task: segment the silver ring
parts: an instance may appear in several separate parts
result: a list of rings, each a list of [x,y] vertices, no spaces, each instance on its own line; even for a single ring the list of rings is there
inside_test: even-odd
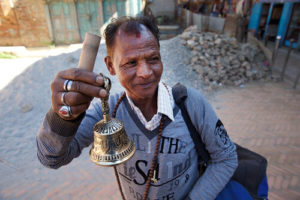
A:
[[[68,105],[65,100],[65,98],[66,92],[63,92],[61,96],[61,101],[64,105]]]
[[[67,88],[68,82],[71,80],[65,80],[64,82],[64,86],[63,87],[64,91],[68,92],[66,91],[68,91]]]
[[[62,116],[67,117],[67,118],[72,116],[71,109],[71,107],[69,106],[62,106],[59,111],[59,112]]]
[[[71,80],[69,80],[67,84],[67,91],[71,91],[71,89],[73,81]]]

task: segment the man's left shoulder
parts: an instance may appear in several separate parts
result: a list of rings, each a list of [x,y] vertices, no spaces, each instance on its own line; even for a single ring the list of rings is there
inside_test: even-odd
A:
[[[197,107],[201,107],[205,105],[209,105],[209,104],[206,98],[198,89],[191,87],[187,87],[187,92],[186,105],[191,104]]]
[[[179,96],[186,96],[187,98],[187,99],[204,100],[205,98],[200,91],[195,88],[183,85],[184,84],[178,83],[172,87],[172,90],[174,90],[177,92],[173,92],[173,97],[175,93],[175,95],[179,94]]]
[[[177,92],[173,92],[173,95],[174,99],[179,98],[186,97],[184,101],[188,112],[193,112],[191,113],[197,112],[201,112],[205,110],[205,106],[206,107],[210,105],[204,96],[200,91],[195,88],[187,86],[185,86],[181,84],[176,84],[178,85],[173,86],[173,89],[177,90]],[[174,96],[178,95],[177,96],[177,97]]]

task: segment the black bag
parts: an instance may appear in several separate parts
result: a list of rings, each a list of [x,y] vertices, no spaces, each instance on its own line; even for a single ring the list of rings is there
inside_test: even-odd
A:
[[[262,193],[267,194],[268,187],[266,179],[267,160],[262,156],[245,148],[244,148],[237,144],[235,144],[237,148],[238,160],[238,166],[232,178],[232,180],[236,181],[245,187],[253,199],[267,199],[266,195],[260,196],[259,187],[262,187],[260,190],[267,190]],[[187,88],[179,83],[177,83],[172,89],[173,96],[176,103],[180,108],[184,119],[187,126],[189,130],[191,136],[195,144],[195,147],[199,157],[200,175],[204,172],[208,162],[210,158],[209,154],[205,147],[205,145],[202,141],[200,136],[193,124],[186,109],[184,102],[187,97]],[[264,183],[263,187],[260,185]]]

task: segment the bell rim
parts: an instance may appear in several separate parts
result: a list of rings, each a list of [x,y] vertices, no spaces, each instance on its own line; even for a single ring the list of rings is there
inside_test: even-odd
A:
[[[133,147],[132,146],[132,151],[125,157],[123,159],[119,159],[114,161],[99,161],[95,159],[93,159],[92,155],[91,157],[92,153],[93,147],[91,148],[89,152],[89,156],[93,163],[94,163],[100,166],[107,167],[118,165],[123,163],[124,162],[125,162],[132,158],[132,157],[135,153],[136,151],[136,147],[135,142],[134,144],[132,140],[131,142]]]

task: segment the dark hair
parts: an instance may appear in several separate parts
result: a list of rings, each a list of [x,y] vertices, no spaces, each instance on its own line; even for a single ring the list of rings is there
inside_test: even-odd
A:
[[[116,33],[120,27],[121,29],[122,27],[122,31],[129,34],[136,34],[140,33],[141,29],[140,25],[143,25],[153,34],[157,41],[157,42],[159,46],[159,30],[155,22],[148,17],[143,16],[133,17],[124,16],[117,19],[113,18],[110,24],[108,24],[108,25],[104,31],[104,35],[106,42],[107,53],[111,56],[112,51],[114,43]]]

